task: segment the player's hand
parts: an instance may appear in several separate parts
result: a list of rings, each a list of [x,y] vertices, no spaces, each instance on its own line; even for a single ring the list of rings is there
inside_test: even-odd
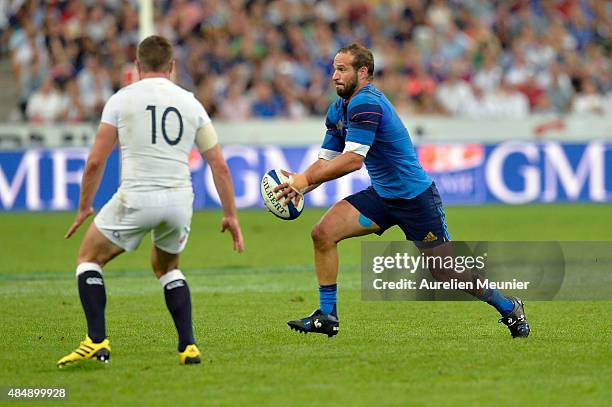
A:
[[[273,191],[281,193],[275,196],[277,201],[284,199],[283,205],[286,205],[293,200],[295,205],[297,205],[307,190],[311,183],[307,176],[303,173],[290,173],[284,170],[280,170],[284,175],[289,178],[288,181],[275,187]]]
[[[89,208],[85,210],[78,210],[77,214],[73,223],[68,230],[65,235],[65,238],[68,239],[72,236],[81,225],[93,212],[93,208],[89,207],[91,208]]]
[[[240,226],[237,217],[233,216],[223,216],[221,223],[221,227],[220,231],[223,233],[227,230],[229,230],[232,236],[233,242],[233,246],[234,250],[241,254],[244,250],[244,242]]]
[[[280,194],[275,198],[278,200],[284,199],[282,203],[285,207],[286,206],[292,201],[295,206],[299,204],[300,200],[304,198],[303,194],[301,194],[288,187],[283,190],[281,194]]]

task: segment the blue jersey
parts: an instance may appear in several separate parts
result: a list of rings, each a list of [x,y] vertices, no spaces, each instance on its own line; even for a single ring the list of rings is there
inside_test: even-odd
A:
[[[392,105],[383,93],[369,83],[348,100],[342,98],[333,103],[328,110],[326,120],[327,130],[319,158],[331,159],[344,151],[352,151],[365,157],[365,164],[375,191],[383,198],[396,198],[411,199],[425,191],[433,183],[419,163],[408,132]]]

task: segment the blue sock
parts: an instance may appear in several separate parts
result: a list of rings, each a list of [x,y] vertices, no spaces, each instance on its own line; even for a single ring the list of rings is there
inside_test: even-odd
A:
[[[320,301],[320,310],[325,314],[331,314],[337,317],[336,302],[337,284],[330,285],[322,285],[319,287]]]
[[[512,311],[514,307],[514,303],[509,299],[503,296],[498,289],[488,289],[485,293],[482,299],[484,301],[496,308],[496,309],[502,316],[507,314]]]

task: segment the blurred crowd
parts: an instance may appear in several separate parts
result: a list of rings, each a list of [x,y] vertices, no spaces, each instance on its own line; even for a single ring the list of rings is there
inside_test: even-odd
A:
[[[249,118],[298,118],[325,114],[329,102],[336,97],[330,80],[335,51],[352,42],[360,42],[373,50],[376,68],[375,82],[402,114],[435,114],[479,118],[523,118],[532,113],[559,113],[612,114],[612,1],[599,0],[195,0],[154,0],[154,31],[171,39],[175,46],[177,83],[193,92],[214,119],[237,120]],[[19,88],[20,100],[18,110],[23,120],[46,122],[98,120],[105,101],[129,80],[139,38],[138,0],[6,0],[0,3],[0,53],[11,60],[14,82]]]

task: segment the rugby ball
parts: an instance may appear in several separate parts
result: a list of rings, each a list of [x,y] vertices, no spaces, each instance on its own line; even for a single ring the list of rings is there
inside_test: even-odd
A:
[[[264,204],[269,211],[279,218],[285,220],[292,220],[297,218],[301,213],[304,207],[304,199],[302,198],[296,207],[293,201],[286,205],[284,205],[283,200],[277,201],[276,196],[279,192],[274,193],[274,188],[279,185],[287,182],[288,177],[283,174],[280,169],[274,169],[267,172],[263,177],[261,181],[261,193]]]

